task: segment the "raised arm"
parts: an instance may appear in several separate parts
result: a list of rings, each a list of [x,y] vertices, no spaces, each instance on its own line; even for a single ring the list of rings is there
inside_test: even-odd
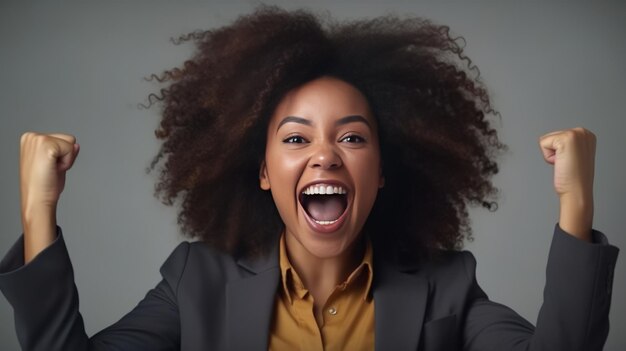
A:
[[[592,132],[580,127],[566,130],[552,132],[544,135],[540,138],[539,143],[545,161],[554,165],[554,184],[555,190],[560,200],[560,212],[559,225],[566,232],[582,240],[591,241],[591,231],[593,219],[593,182],[594,178],[596,138]]]
[[[38,254],[52,243],[56,236],[56,208],[61,194],[64,188],[66,171],[70,169],[75,161],[80,149],[74,136],[66,134],[43,134],[31,132],[26,132],[21,136],[20,145],[20,185],[22,226],[24,231],[24,262],[28,263]]]
[[[592,229],[593,215],[593,194],[594,160],[596,139],[594,134],[582,127],[545,134],[538,141],[545,160],[554,166],[554,188],[560,200],[560,217],[555,229],[547,265],[543,304],[540,310],[535,328],[511,309],[490,301],[474,280],[475,261],[470,256],[466,261],[468,276],[473,281],[464,331],[464,349],[469,351],[488,350],[510,350],[527,351],[538,350],[569,351],[601,351],[605,342],[609,328],[608,314],[610,310],[612,277],[618,252],[617,248],[608,244],[607,240],[602,233]]]
[[[83,320],[79,310],[79,297],[74,281],[74,273],[61,228],[56,225],[56,206],[65,184],[65,173],[72,165],[79,151],[79,147],[74,137],[66,134],[49,134],[25,133],[21,139],[20,170],[23,234],[10,249],[0,263],[0,289],[14,309],[15,323],[18,339],[23,350],[177,350],[180,346],[180,325],[177,294],[177,286],[184,269],[188,251],[188,244],[184,243],[179,246],[161,268],[162,281],[149,291],[136,307],[119,321],[90,338],[86,335]],[[117,290],[124,287],[110,287]]]

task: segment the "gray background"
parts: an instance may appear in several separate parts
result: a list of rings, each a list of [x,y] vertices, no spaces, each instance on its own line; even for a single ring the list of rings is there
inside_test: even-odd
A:
[[[87,332],[91,334],[112,323],[132,308],[159,279],[158,267],[182,238],[177,230],[174,209],[163,206],[152,196],[154,176],[143,173],[159,146],[152,134],[158,123],[158,109],[140,110],[136,105],[158,86],[142,81],[142,77],[180,64],[191,52],[191,46],[173,46],[168,39],[196,29],[204,29],[229,23],[240,14],[249,12],[257,3],[252,1],[199,3],[133,2],[33,4],[29,2],[1,1],[0,6],[0,176],[0,249],[2,256],[21,233],[18,178],[19,135],[27,130],[76,134],[82,150],[74,167],[70,170],[59,207],[58,222],[64,230],[74,266]],[[497,124],[502,140],[510,146],[510,152],[501,158],[501,172],[494,180],[501,190],[499,210],[493,214],[476,208],[472,213],[475,241],[466,246],[477,256],[479,281],[492,299],[510,306],[534,323],[541,304],[545,265],[553,228],[558,218],[558,202],[552,187],[552,167],[543,162],[537,143],[538,136],[551,130],[583,126],[598,134],[595,192],[596,208],[594,227],[606,233],[613,244],[626,249],[622,212],[625,192],[626,113],[622,105],[626,102],[626,4],[615,2],[578,3],[566,2],[440,2],[392,1],[387,4],[368,2],[345,2],[273,1],[291,8],[329,9],[335,18],[352,18],[381,15],[388,11],[424,16],[449,26],[468,40],[467,52],[479,67],[503,119]],[[606,350],[623,350],[626,345],[626,260],[621,256],[616,267],[610,332]],[[17,350],[12,311],[6,300],[0,297],[0,350]]]

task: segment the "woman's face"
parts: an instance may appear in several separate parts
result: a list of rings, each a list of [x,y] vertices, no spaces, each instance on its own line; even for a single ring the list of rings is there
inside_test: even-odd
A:
[[[376,124],[365,97],[353,86],[341,80],[330,77],[321,77],[289,92],[278,104],[268,125],[265,159],[260,171],[260,185],[262,189],[269,190],[285,225],[288,245],[296,245],[319,258],[337,257],[346,251],[355,242],[372,208],[379,188],[383,186],[378,136]]]

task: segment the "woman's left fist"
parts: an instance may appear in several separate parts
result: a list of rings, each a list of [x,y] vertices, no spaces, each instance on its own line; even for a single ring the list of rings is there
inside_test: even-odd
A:
[[[578,196],[591,196],[593,191],[594,165],[596,142],[596,138],[592,131],[579,127],[576,128],[552,132],[541,136],[539,142],[545,161],[554,165],[554,186],[556,191],[559,196],[577,195]]]
[[[590,231],[593,217],[593,194],[594,166],[596,139],[594,134],[588,130],[579,127],[576,128],[552,132],[541,136],[539,142],[545,161],[554,165],[554,187],[560,199],[561,209],[559,223],[562,229],[579,238],[589,240]]]

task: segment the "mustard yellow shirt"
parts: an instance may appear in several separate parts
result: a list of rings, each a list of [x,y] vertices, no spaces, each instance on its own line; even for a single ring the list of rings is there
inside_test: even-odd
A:
[[[374,302],[370,292],[373,278],[372,245],[368,239],[363,260],[344,282],[336,287],[324,305],[323,324],[319,328],[314,315],[314,303],[313,298],[304,285],[287,257],[284,235],[280,239],[280,254],[281,286],[276,295],[273,319],[270,332],[269,349],[273,351],[292,350],[308,351],[317,350],[337,351],[342,350],[374,350]]]

